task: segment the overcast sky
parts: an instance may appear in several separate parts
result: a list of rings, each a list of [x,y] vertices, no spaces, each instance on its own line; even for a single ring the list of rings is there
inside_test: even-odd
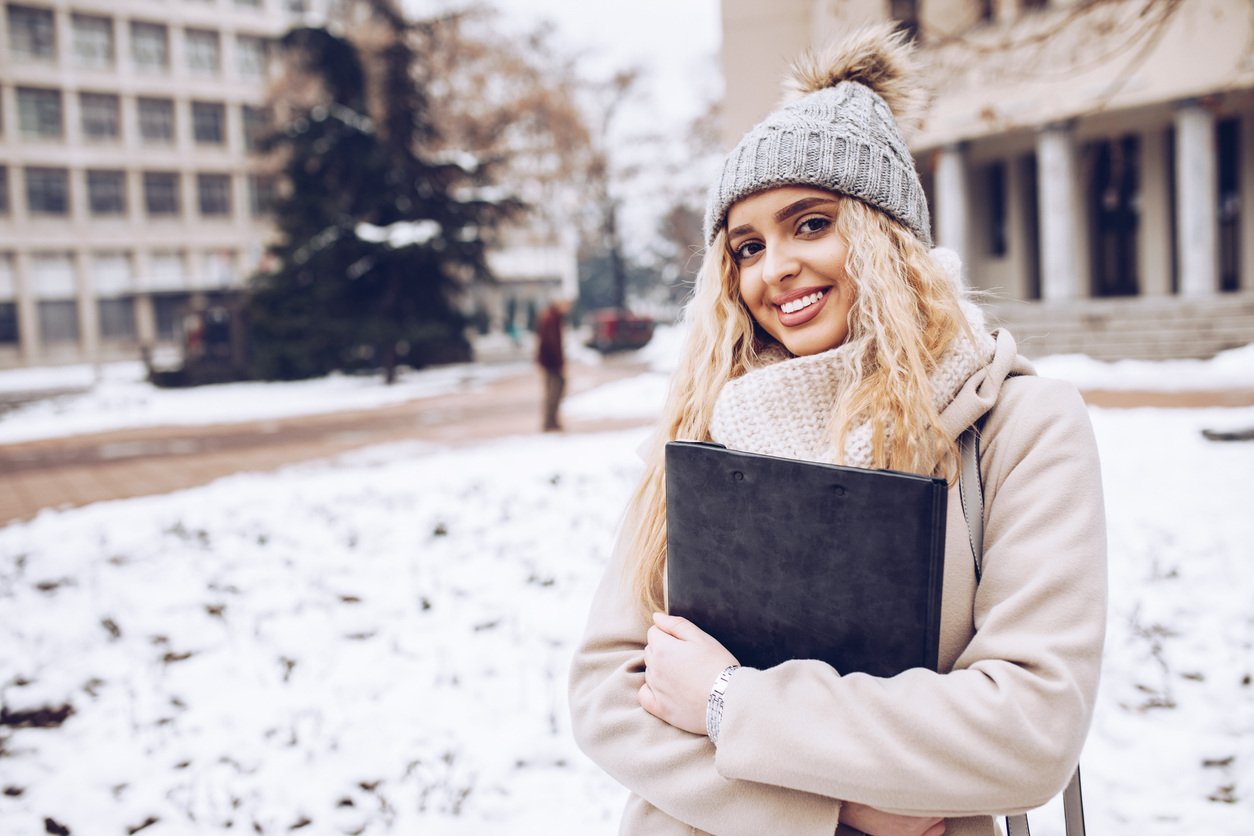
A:
[[[620,183],[619,193],[623,201],[620,222],[627,251],[637,253],[647,246],[676,189],[674,159],[684,158],[684,139],[691,121],[722,95],[722,80],[718,57],[722,34],[719,0],[632,0],[612,3],[601,0],[485,0],[498,8],[520,32],[531,31],[546,20],[555,23],[558,49],[579,58],[582,75],[589,80],[607,79],[620,70],[635,68],[642,74],[637,93],[624,104],[615,121],[613,143],[621,149],[616,156],[617,167],[632,166],[640,173]],[[405,0],[407,7],[416,14],[466,5],[475,0]],[[658,153],[657,145],[638,141],[643,135],[665,136],[663,155],[672,158],[669,167],[652,158]],[[699,168],[684,173],[702,183],[705,172]]]
[[[521,21],[534,23],[547,18],[554,21],[574,51],[588,51],[589,67],[607,75],[618,69],[636,66],[644,71],[644,84],[662,120],[686,123],[699,112],[703,103],[719,95],[722,82],[716,57],[721,38],[718,0],[633,0],[629,2],[589,2],[585,0],[495,0],[496,5]]]
[[[719,0],[631,0],[627,2],[604,2],[600,0],[484,0],[502,10],[522,31],[533,29],[546,19],[556,24],[560,42],[570,54],[582,56],[586,74],[595,77],[607,77],[619,70],[634,67],[643,71],[642,94],[635,104],[637,119],[653,121],[653,129],[686,124],[721,92],[722,82],[717,57],[721,31]],[[407,7],[420,14],[433,8],[468,5],[474,0],[405,0]]]

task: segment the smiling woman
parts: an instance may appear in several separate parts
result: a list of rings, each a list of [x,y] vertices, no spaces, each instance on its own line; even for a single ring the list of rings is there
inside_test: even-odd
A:
[[[571,673],[572,729],[584,750],[631,791],[621,833],[820,834],[860,832],[874,836],[993,836],[995,814],[1039,807],[1062,788],[1075,768],[1093,710],[1105,624],[1105,530],[1096,449],[1084,404],[1071,386],[1037,378],[1007,332],[988,333],[980,310],[963,298],[957,256],[932,250],[928,206],[897,122],[914,99],[912,50],[902,34],[881,25],[854,33],[825,55],[800,61],[792,79],[793,98],[747,134],[728,156],[710,197],[705,222],[706,256],[686,315],[689,335],[616,550],[596,597]],[[943,477],[949,484],[938,666],[881,678],[812,659],[794,659],[764,670],[745,666],[701,625],[666,614],[666,441],[712,441],[747,452]],[[967,522],[957,490],[958,438],[974,426],[984,451],[978,462],[985,512]],[[824,551],[859,533],[832,526],[813,563],[826,567]],[[976,570],[970,536],[984,533],[982,570]]]

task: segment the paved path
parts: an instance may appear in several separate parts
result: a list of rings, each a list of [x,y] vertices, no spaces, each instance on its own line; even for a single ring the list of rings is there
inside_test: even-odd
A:
[[[164,493],[200,485],[237,472],[273,470],[297,462],[330,457],[362,446],[413,439],[454,446],[478,443],[486,439],[538,432],[541,386],[538,373],[528,368],[486,384],[475,384],[463,391],[373,409],[211,426],[138,428],[0,446],[0,525],[34,516],[42,508],[72,507],[105,500]],[[1116,408],[1143,406],[1173,407],[1254,406],[1254,389],[1217,392],[1150,392],[1092,391],[1083,393],[1089,404]],[[570,395],[641,373],[645,366],[626,355],[595,365],[571,364]],[[644,425],[644,419],[567,421],[566,432],[598,432]]]
[[[163,493],[199,485],[236,472],[272,470],[293,463],[333,456],[359,447],[388,442],[415,440],[458,446],[504,436],[539,432],[541,382],[537,371],[524,367],[518,373],[456,392],[373,409],[209,426],[137,428],[0,446],[0,525],[34,516],[40,509],[77,506],[104,500]],[[569,394],[575,394],[612,381],[641,374],[645,366],[625,356],[594,365],[570,365]],[[642,425],[642,419],[566,422],[566,432],[597,432]]]

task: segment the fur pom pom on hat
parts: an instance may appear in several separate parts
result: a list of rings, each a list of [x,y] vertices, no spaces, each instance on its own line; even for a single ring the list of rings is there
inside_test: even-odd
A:
[[[897,122],[911,120],[921,97],[914,84],[913,50],[905,36],[886,23],[862,28],[823,51],[799,58],[785,84],[790,99],[745,135],[724,161],[721,175],[709,195],[704,222],[705,239],[708,246],[725,223],[728,210],[736,201],[755,193],[782,185],[810,185],[858,198],[900,221],[926,245],[931,246],[930,219],[925,197],[913,161]]]

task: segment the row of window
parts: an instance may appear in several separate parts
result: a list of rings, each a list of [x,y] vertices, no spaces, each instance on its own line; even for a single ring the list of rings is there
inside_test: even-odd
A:
[[[54,88],[18,87],[16,91],[19,134],[25,138],[43,140],[62,140],[66,134],[62,91]],[[78,94],[80,132],[85,140],[99,143],[120,142],[123,134],[122,98],[115,94],[83,91]],[[168,98],[139,96],[135,101],[136,132],[143,143],[154,145],[173,145],[178,134],[178,103]],[[227,142],[227,111],[224,102],[190,101],[187,117],[190,121],[191,133],[194,143],[207,146],[224,146]],[[240,105],[240,123],[244,148],[256,151],[270,124],[268,111],[264,107]]]
[[[48,167],[27,167],[22,170],[27,212],[34,216],[68,217],[71,213],[70,169]],[[121,217],[129,212],[127,171],[110,169],[88,169],[83,172],[86,182],[87,210],[92,217]],[[142,207],[149,218],[173,218],[181,215],[181,174],[174,171],[143,171],[142,176]],[[197,173],[195,177],[197,209],[201,217],[226,219],[232,215],[232,175],[223,173]],[[264,217],[272,211],[276,195],[276,179],[273,175],[251,174],[247,176],[249,211],[252,217]],[[8,214],[11,207],[8,169],[0,165],[0,215]]]
[[[77,300],[73,299],[37,300],[35,307],[41,341],[44,345],[71,344],[79,342],[80,332]],[[132,341],[138,338],[134,296],[123,296],[112,298],[102,298],[95,301],[99,336],[106,341]],[[158,340],[176,339],[179,316],[192,298],[188,293],[152,294],[154,329]],[[17,346],[20,341],[20,324],[16,302],[0,301],[0,346]]]
[[[6,10],[10,54],[19,61],[53,63],[59,60],[55,14],[49,7],[9,4]],[[70,13],[71,60],[75,67],[96,70],[113,69],[117,64],[117,33],[114,19],[95,15]],[[138,72],[163,75],[171,70],[170,28],[164,24],[130,19],[127,23],[130,63]],[[189,28],[182,29],[186,69],[193,75],[213,78],[222,74],[222,34],[214,29]],[[272,41],[258,35],[237,34],[234,39],[235,53],[235,73],[240,79],[262,80],[268,75]]]

